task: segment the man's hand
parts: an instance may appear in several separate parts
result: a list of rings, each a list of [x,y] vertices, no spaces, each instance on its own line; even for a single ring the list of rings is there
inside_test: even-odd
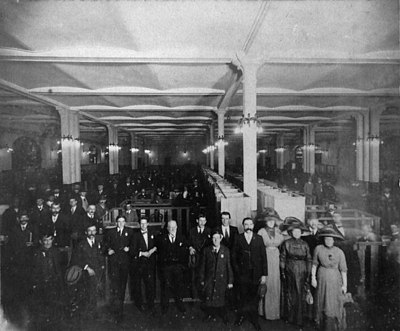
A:
[[[228,289],[232,289],[233,288],[233,284],[228,284]]]
[[[144,257],[149,258],[151,254],[147,251],[145,252],[141,251],[143,252],[140,252],[140,257]]]
[[[94,276],[95,274],[95,272],[92,268],[88,267],[86,269],[89,275],[90,276]]]
[[[267,282],[267,276],[262,276],[261,279],[260,283],[262,284],[266,284]]]
[[[124,252],[129,252],[129,247],[125,246],[127,247],[124,247],[124,250],[123,248]]]
[[[116,253],[115,252],[113,249],[109,249],[108,251],[108,255],[110,255],[110,256]]]
[[[196,252],[196,251],[193,247],[189,247],[189,253],[190,255],[194,255]]]

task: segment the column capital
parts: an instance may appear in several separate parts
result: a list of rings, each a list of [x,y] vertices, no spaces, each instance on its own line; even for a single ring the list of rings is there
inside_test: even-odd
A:
[[[236,58],[232,60],[232,64],[237,67],[237,69],[246,74],[249,71],[254,69],[255,73],[262,64],[262,60],[261,58],[257,58],[251,57],[246,54],[242,51],[240,51],[235,54]]]

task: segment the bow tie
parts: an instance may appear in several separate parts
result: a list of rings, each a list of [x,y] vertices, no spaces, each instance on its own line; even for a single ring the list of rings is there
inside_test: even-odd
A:
[[[140,233],[144,234],[147,234],[147,231],[143,232]]]

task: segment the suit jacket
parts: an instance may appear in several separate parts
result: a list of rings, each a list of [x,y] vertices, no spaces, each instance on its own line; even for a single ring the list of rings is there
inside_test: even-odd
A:
[[[74,233],[78,233],[78,235],[83,235],[84,233],[84,226],[83,221],[85,213],[85,212],[82,207],[77,206],[73,214],[70,208],[67,210],[66,214],[69,219],[69,220],[71,227],[71,232]]]
[[[169,265],[178,264],[185,266],[189,265],[188,264],[188,246],[186,240],[181,234],[177,233],[174,243],[170,243],[169,234],[165,233],[159,236],[156,244],[159,258],[158,260],[161,268]]]
[[[123,265],[128,267],[130,263],[131,252],[125,252],[123,248],[127,247],[131,249],[132,245],[133,235],[133,230],[129,228],[124,227],[122,235],[119,234],[117,230],[119,228],[115,227],[108,230],[105,234],[104,245],[105,243],[105,251],[109,259],[111,264],[116,264]],[[111,249],[116,253],[112,255],[108,255],[108,251]]]
[[[243,234],[238,235],[233,248],[232,255],[232,265],[239,282],[251,282],[254,284],[258,284],[262,275],[268,276],[268,269],[266,252],[263,240],[261,236],[254,233],[249,245],[247,242],[244,233]],[[252,276],[252,280],[248,278]]]
[[[201,234],[198,231],[198,227],[196,226],[189,231],[189,246],[193,247],[199,255],[203,249],[207,246],[211,245],[212,241],[211,240],[211,232],[210,228],[207,227],[206,226]]]
[[[50,214],[40,228],[40,234],[49,233],[56,235],[54,237],[53,246],[57,247],[61,247],[70,246],[70,242],[71,230],[69,219],[66,215],[59,213],[57,220],[54,224],[52,220],[52,215]]]
[[[87,265],[94,270],[97,276],[100,277],[105,264],[105,260],[104,255],[103,248],[99,241],[95,240],[95,244],[91,247],[88,242],[86,238],[81,241],[73,252],[72,256],[71,265],[78,265],[83,268]]]
[[[33,247],[29,247],[25,244],[31,240],[33,243],[38,244],[38,235],[36,227],[28,223],[24,231],[22,231],[21,225],[15,226],[10,232],[6,249],[7,256],[9,261],[12,265],[17,266],[26,267],[31,261],[33,251]]]
[[[145,241],[144,236],[140,230],[134,233],[133,237],[132,256],[133,254],[134,263],[143,264],[149,264],[155,266],[156,258],[156,254],[154,253],[148,258],[143,256],[139,257],[140,252],[146,252],[150,250],[156,246],[156,235],[152,230],[147,229],[148,242],[147,246]]]
[[[206,303],[212,303],[212,306],[225,306],[225,296],[228,284],[233,284],[234,278],[231,264],[229,248],[221,245],[216,257],[213,251],[213,246],[209,246],[204,249],[201,260],[200,269],[200,282],[204,282],[204,292],[206,300]]]
[[[48,207],[44,205],[43,206],[42,210],[41,210],[36,206],[33,207],[30,213],[30,223],[38,226],[43,223],[50,213],[50,211]]]
[[[237,227],[231,226],[229,226],[229,238],[225,238],[225,236],[222,240],[221,243],[232,251],[234,244],[234,243],[236,239],[239,234]],[[222,225],[220,225],[215,229],[217,229],[223,233],[222,230]]]

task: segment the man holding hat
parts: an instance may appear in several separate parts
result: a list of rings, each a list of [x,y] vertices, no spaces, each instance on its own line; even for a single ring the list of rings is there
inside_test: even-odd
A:
[[[97,304],[101,291],[101,283],[105,270],[105,260],[101,244],[96,239],[96,222],[85,224],[85,239],[81,241],[73,252],[71,264],[80,266],[83,271],[84,293],[83,295],[84,299],[84,316],[87,318],[96,318],[97,314]]]

